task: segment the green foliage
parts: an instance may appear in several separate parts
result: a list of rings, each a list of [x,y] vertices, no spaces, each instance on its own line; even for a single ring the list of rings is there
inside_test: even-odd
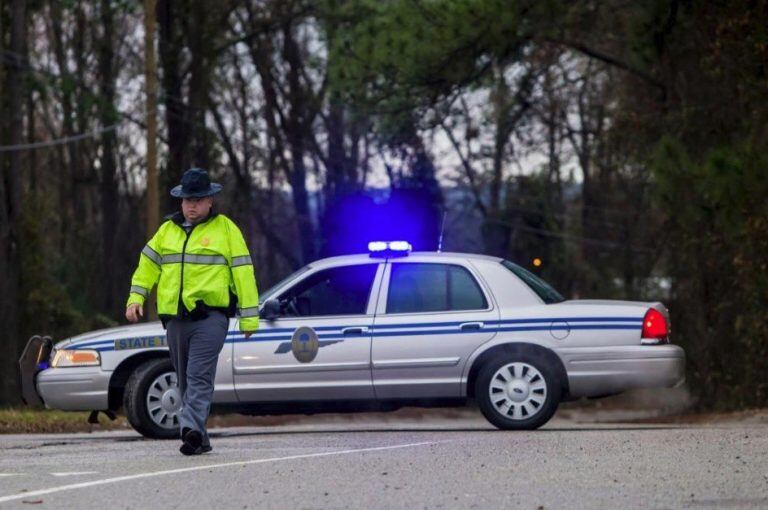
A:
[[[362,2],[345,2],[341,5],[336,4],[331,16],[343,27],[329,43],[332,83],[361,103],[385,111],[402,111],[429,105],[438,97],[477,80],[488,71],[493,63],[521,51],[530,39],[536,25],[532,20],[542,19],[532,13],[556,12],[553,2],[512,2],[501,0],[416,1],[404,0],[389,2],[367,0]]]
[[[563,203],[556,203],[555,188],[544,171],[529,176],[520,176],[515,181],[515,189],[507,193],[506,220],[517,227],[514,240],[510,243],[507,258],[516,262],[543,278],[557,289],[568,293],[575,269],[575,262],[578,258],[576,246],[550,234],[565,231]],[[541,259],[541,266],[537,267],[532,263],[534,258]],[[582,272],[589,267],[581,267]]]
[[[764,151],[747,146],[716,148],[694,158],[678,141],[664,139],[653,159],[653,169],[659,185],[658,206],[668,215],[670,269],[676,279],[674,300],[671,306],[675,339],[684,345],[688,353],[690,379],[702,406],[732,408],[767,405],[768,401],[768,316],[768,212],[768,175],[765,171],[768,159]]]
[[[331,102],[342,105],[345,125],[364,123],[366,154],[387,149],[424,174],[421,183],[431,191],[436,184],[425,127],[434,128],[435,116],[449,119],[474,169],[480,200],[487,200],[493,182],[498,203],[485,209],[484,240],[501,238],[499,253],[524,263],[538,255],[545,263],[537,271],[559,287],[587,297],[657,298],[640,291],[652,275],[672,279],[673,338],[688,352],[689,384],[702,407],[768,406],[768,56],[768,1],[724,2],[670,0],[583,2],[550,0],[324,0],[320,2],[222,2],[214,11],[203,1],[172,2],[161,56],[180,55],[178,77],[172,68],[161,69],[165,101],[182,101],[181,125],[190,136],[167,136],[169,154],[185,154],[177,160],[161,158],[162,176],[177,175],[200,139],[213,171],[224,167],[222,147],[208,143],[219,135],[205,122],[207,101],[172,97],[174,79],[182,91],[199,86],[199,98],[212,97],[224,110],[231,99],[229,40],[263,40],[274,48],[272,73],[279,89],[285,84],[284,29],[292,25],[302,50],[302,82],[321,76]],[[100,298],[105,275],[93,268],[104,252],[98,194],[100,165],[88,165],[84,157],[99,158],[99,139],[80,141],[76,152],[65,146],[24,154],[22,249],[21,339],[33,333],[52,333],[58,338],[114,324]],[[94,50],[101,32],[98,15],[102,5],[66,0],[58,4],[33,3],[28,16],[32,67],[24,87],[37,93],[25,98],[41,139],[54,137],[63,123],[60,98],[70,98],[83,126],[91,126],[102,106],[116,122],[118,109],[134,96],[118,90],[114,105],[105,105],[93,78]],[[115,258],[115,278],[123,282],[138,250],[139,199],[120,187],[120,218],[113,230],[124,245]],[[553,147],[541,172],[510,178],[512,161],[522,153],[544,153],[540,127],[551,122]],[[37,30],[60,22],[66,56],[85,57],[84,77],[56,69],[51,35]],[[454,110],[458,94],[480,90],[490,105],[460,133],[462,110]],[[142,43],[131,40],[117,46],[126,86],[142,68],[129,54]],[[246,139],[253,144],[251,170],[275,163],[264,156],[281,150],[274,140]],[[140,3],[120,0],[110,3],[117,19],[138,27],[143,11]],[[573,169],[592,176],[590,195],[560,174]],[[120,165],[120,176],[131,190],[138,177],[135,161]],[[323,143],[322,121],[294,135]],[[519,67],[530,73],[529,90],[516,78],[497,86]],[[135,138],[120,139],[118,151],[130,159]],[[290,221],[280,206],[265,222]],[[303,107],[280,95],[287,115]],[[258,83],[246,95],[260,112]],[[88,34],[77,32],[78,12],[88,23]],[[497,154],[500,172],[492,175],[490,161]],[[257,26],[242,26],[252,9]],[[574,155],[580,134],[584,162]],[[317,156],[306,142],[306,160]],[[512,120],[518,110],[532,116]],[[26,130],[30,117],[13,129]],[[59,20],[44,18],[60,9]],[[541,77],[552,78],[544,91]],[[318,165],[318,183],[326,177]]]
[[[622,129],[642,140],[637,149],[638,160],[652,168],[656,191],[653,209],[667,220],[658,235],[665,240],[663,272],[673,279],[673,300],[669,305],[673,318],[673,336],[686,347],[689,385],[702,408],[736,408],[768,405],[768,251],[766,247],[768,236],[768,128],[768,82],[765,64],[768,60],[768,2],[655,1],[641,6],[631,25],[631,44],[623,48],[633,58],[642,60],[663,83],[665,92],[659,105],[652,103],[636,88],[624,85],[620,100],[625,117]]]
[[[632,225],[631,215],[613,214],[592,221],[612,223],[618,234],[606,240],[620,247],[630,231],[651,250],[571,250],[571,245],[533,236],[515,240],[520,256],[536,251],[559,263],[567,260],[585,282],[607,282],[657,274],[672,278],[675,339],[687,346],[690,384],[702,407],[734,408],[768,404],[768,271],[768,200],[768,107],[768,10],[765,2],[747,3],[676,2],[663,0],[640,3],[609,2],[576,4],[479,1],[415,2],[405,1],[345,3],[348,25],[330,43],[334,81],[359,104],[387,114],[377,125],[383,135],[391,137],[443,98],[458,90],[482,86],[488,70],[557,42],[596,57],[623,71],[606,74],[614,93],[604,99],[606,108],[613,102],[611,126],[602,136],[603,191],[611,196],[602,204],[618,209],[631,200],[637,208],[648,207],[645,219]],[[542,231],[562,231],[552,215],[553,203],[521,203],[539,214],[517,213],[511,203],[504,219]],[[546,197],[535,176],[523,183],[531,196]],[[640,169],[637,179],[631,175],[618,187],[618,173],[632,167]],[[596,235],[595,223],[581,225],[582,235]],[[655,203],[633,199],[644,192],[656,197]],[[589,290],[611,296],[608,287],[593,287]],[[565,282],[564,274],[546,275]],[[666,241],[660,246],[651,244],[656,238]],[[653,180],[641,177],[651,169]],[[627,297],[632,297],[633,288],[624,288]],[[591,252],[600,256],[578,260]]]
[[[25,208],[22,225],[25,251],[22,258],[21,275],[24,306],[22,326],[22,341],[34,334],[45,334],[54,335],[56,340],[86,331],[117,325],[115,321],[98,312],[94,312],[94,307],[85,299],[76,299],[84,295],[84,285],[73,294],[56,275],[60,264],[74,266],[74,261],[50,255],[57,249],[46,235],[46,218],[50,218],[54,213],[50,203],[38,197],[30,197]]]

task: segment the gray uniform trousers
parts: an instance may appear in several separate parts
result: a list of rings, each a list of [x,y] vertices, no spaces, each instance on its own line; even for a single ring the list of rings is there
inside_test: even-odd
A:
[[[207,318],[195,321],[188,319],[174,318],[167,323],[167,340],[173,366],[176,372],[183,405],[180,418],[180,429],[189,428],[201,432],[204,446],[210,444],[205,424],[209,414],[219,353],[222,350],[227,333],[229,320],[224,314],[218,311],[210,311]]]

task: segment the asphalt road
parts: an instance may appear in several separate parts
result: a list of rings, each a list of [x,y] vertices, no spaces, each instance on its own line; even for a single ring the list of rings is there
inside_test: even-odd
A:
[[[419,421],[373,420],[272,427],[243,427],[213,430],[213,453],[192,458],[179,455],[177,441],[148,441],[129,431],[78,434],[18,435],[0,436],[0,508],[297,508],[602,508],[768,508],[768,423],[723,423],[693,426],[580,424],[557,418],[539,432],[495,432],[480,418],[470,417],[450,420],[433,418]]]

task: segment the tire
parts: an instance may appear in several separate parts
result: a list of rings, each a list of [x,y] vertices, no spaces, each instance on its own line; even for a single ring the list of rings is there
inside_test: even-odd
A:
[[[557,370],[548,358],[530,350],[513,351],[509,350],[485,363],[481,368],[475,383],[475,397],[484,416],[492,424],[501,430],[534,430],[548,422],[554,414],[559,404],[562,393],[562,383],[559,379]]]
[[[181,407],[181,398],[176,387],[176,376],[170,360],[166,358],[149,360],[138,366],[130,376],[126,384],[123,402],[126,416],[131,426],[144,437],[155,439],[178,439],[180,435],[178,423],[178,413]],[[177,414],[173,414],[171,407],[177,408]],[[167,418],[160,419],[164,412]]]

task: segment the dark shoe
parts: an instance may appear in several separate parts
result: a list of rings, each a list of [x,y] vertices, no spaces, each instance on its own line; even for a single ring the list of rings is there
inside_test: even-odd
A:
[[[179,450],[183,455],[198,455],[203,453],[202,442],[202,436],[200,432],[195,430],[188,430],[186,428],[182,439],[183,443]]]
[[[212,449],[211,445],[204,445],[202,446],[201,447],[201,453],[208,453],[212,451]]]

